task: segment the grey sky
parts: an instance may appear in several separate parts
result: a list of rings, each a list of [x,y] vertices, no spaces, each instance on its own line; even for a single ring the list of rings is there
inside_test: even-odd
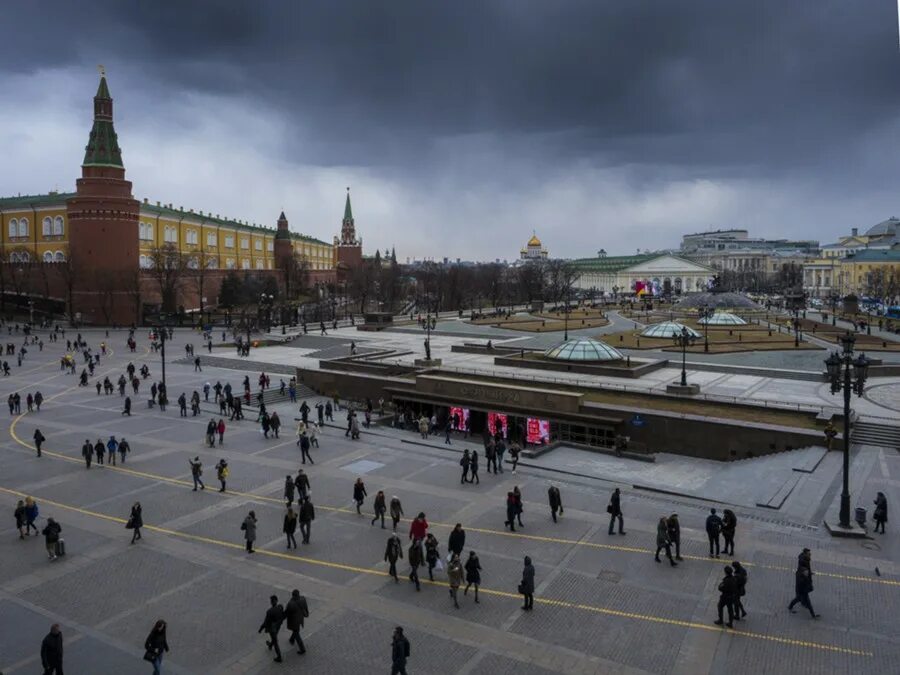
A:
[[[0,138],[6,160],[0,169],[4,195],[73,188],[88,131],[98,62],[105,65],[116,106],[116,125],[134,195],[272,225],[283,207],[294,229],[326,239],[338,232],[345,186],[351,185],[357,226],[367,248],[396,246],[399,257],[513,258],[534,228],[554,255],[589,256],[601,247],[613,253],[676,246],[682,233],[714,227],[746,226],[756,235],[831,239],[855,226],[865,227],[900,212],[900,80],[896,4],[887,0],[748,1],[520,0],[445,3],[348,1],[338,2],[98,2],[20,3],[3,17],[8,29],[0,46]]]

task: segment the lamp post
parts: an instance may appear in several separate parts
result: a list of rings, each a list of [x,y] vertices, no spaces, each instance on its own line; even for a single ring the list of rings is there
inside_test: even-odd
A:
[[[271,331],[271,312],[274,299],[274,295],[263,292],[260,296],[260,307],[265,312],[266,322],[266,332]]]
[[[840,338],[843,353],[833,352],[825,361],[832,395],[843,390],[844,404],[843,473],[843,484],[840,504],[839,527],[850,529],[849,467],[851,394],[855,392],[859,396],[863,395],[869,362],[863,353],[853,360],[855,336],[849,331]]]
[[[795,348],[799,347],[800,335],[800,310],[798,306],[793,309],[794,319],[793,323],[795,338]]]
[[[161,354],[161,369],[162,383],[165,388],[166,385],[166,375],[165,366],[166,362],[165,355],[165,345],[168,339],[167,329],[163,320],[160,321],[157,326],[157,332],[160,340]]]
[[[569,305],[569,289],[567,286],[565,296],[564,319],[564,341],[568,341],[568,327]]]
[[[714,309],[708,305],[703,305],[698,309],[699,316],[702,321],[704,328],[704,352],[709,353],[708,331],[709,319],[714,315]]]
[[[673,332],[672,336],[674,341],[675,345],[681,347],[682,353],[682,358],[681,387],[687,387],[686,371],[686,351],[687,347],[694,344],[696,337],[692,335],[688,328],[683,326],[680,332]]]

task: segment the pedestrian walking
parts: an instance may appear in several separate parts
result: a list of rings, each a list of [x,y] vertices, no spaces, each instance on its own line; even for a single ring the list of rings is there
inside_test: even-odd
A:
[[[459,556],[461,556],[465,544],[466,534],[460,523],[456,523],[448,538],[448,551]]]
[[[361,478],[358,477],[353,487],[353,499],[356,505],[357,513],[361,515],[361,507],[367,494],[364,483]]]
[[[666,520],[667,526],[668,538],[670,542],[675,548],[675,559],[681,562],[682,558],[680,552],[680,523],[677,514],[673,514]]]
[[[82,455],[85,461],[86,467],[88,469],[90,469],[93,457],[93,447],[89,440],[86,439],[82,447]]]
[[[874,501],[875,507],[873,514],[873,520],[876,522],[874,530],[875,534],[879,532],[879,526],[882,534],[885,534],[885,524],[888,519],[888,506],[886,497],[883,492],[879,491]]]
[[[512,491],[514,497],[515,505],[516,517],[519,527],[525,528],[521,518],[523,511],[523,504],[521,492],[517,484]]]
[[[16,529],[18,530],[20,539],[24,539],[26,535],[26,525],[27,521],[25,507],[25,503],[23,500],[19,500],[14,511],[14,517],[16,525]]]
[[[725,575],[719,586],[720,595],[717,606],[718,618],[713,622],[717,625],[723,625],[723,609],[727,609],[728,618],[727,627],[733,629],[734,611],[734,601],[737,595],[737,582],[733,574],[733,570],[731,566],[725,566],[724,570]]]
[[[99,438],[94,445],[94,451],[97,463],[103,465],[104,463],[105,445]]]
[[[306,544],[310,544],[311,524],[315,517],[314,507],[309,496],[303,498],[300,504],[298,517],[302,538],[302,543]]]
[[[466,580],[466,586],[463,593],[466,595],[470,587],[474,585],[474,600],[476,604],[480,604],[478,596],[479,587],[481,582],[481,568],[479,559],[475,551],[470,551],[469,556],[465,564]]]
[[[398,497],[396,496],[392,496],[389,507],[392,523],[393,531],[396,532],[397,526],[403,514],[402,505]]]
[[[427,418],[422,414],[418,421],[418,428],[422,439],[427,439],[428,434],[429,430],[429,422]],[[12,407],[10,411],[12,415]]]
[[[319,423],[315,422],[311,422],[307,429],[307,433],[310,442],[310,446],[320,448],[318,438],[320,431],[320,427]],[[309,457],[308,452],[306,457]],[[310,462],[312,463],[311,457]]]
[[[286,535],[287,541],[287,549],[290,550],[292,546],[296,551],[297,547],[296,539],[294,535],[297,528],[298,520],[298,516],[294,511],[289,504],[284,517],[283,526],[283,531]]]
[[[131,544],[134,544],[136,540],[143,539],[140,530],[143,526],[142,513],[142,507],[140,502],[135,502],[131,509],[130,515],[126,524],[126,528],[132,530],[132,537]]]
[[[801,562],[798,566],[795,575],[795,598],[789,603],[788,608],[791,613],[795,613],[794,606],[799,603],[808,610],[812,618],[817,619],[821,616],[814,611],[809,595],[813,591],[812,570]]]
[[[124,398],[123,409],[121,415],[127,416],[131,416],[132,401],[129,395]]]
[[[445,444],[451,445],[451,432],[452,430],[450,421],[448,421],[445,426]]]
[[[555,485],[551,485],[548,490],[548,497],[552,520],[555,524],[557,521],[557,512],[561,516],[563,513],[563,506],[559,489]]]
[[[193,483],[193,491],[197,491],[197,486],[199,485],[201,490],[206,488],[201,478],[202,474],[202,463],[197,455],[194,459],[189,461]]]
[[[524,596],[524,603],[522,609],[527,611],[533,609],[533,604],[534,600],[533,595],[535,588],[535,569],[529,556],[525,556],[522,578],[518,588],[519,593]]]
[[[206,442],[209,447],[214,447],[215,445],[216,424],[215,420],[211,418],[208,422],[206,428],[205,434]]]
[[[225,492],[227,480],[230,473],[227,461],[222,457],[215,466],[217,477],[220,483],[220,488],[219,492]]]
[[[406,662],[410,655],[410,643],[404,635],[402,626],[396,626],[392,641],[392,666],[391,675],[408,675],[405,668]]]
[[[504,523],[505,526],[509,527],[511,531],[515,532],[516,504],[516,499],[513,492],[509,491],[507,494],[506,505],[506,520]]]
[[[278,640],[278,634],[284,621],[284,607],[278,603],[277,596],[273,595],[270,598],[270,607],[266,612],[258,633],[262,633],[265,631],[268,637],[266,644],[271,652],[274,648],[275,655],[274,662],[282,662],[282,656]]]
[[[300,655],[304,654],[306,651],[302,638],[299,631],[304,626],[305,618],[309,617],[308,603],[305,597],[301,595],[298,589],[294,589],[284,611],[287,628],[290,632],[289,643],[296,647]]]
[[[241,523],[241,530],[244,531],[244,535],[247,553],[254,553],[253,544],[256,538],[257,519],[254,511],[252,509]]]
[[[709,557],[714,557],[718,558],[720,553],[720,541],[719,537],[722,529],[722,520],[717,514],[715,508],[712,508],[709,515],[706,520],[706,532],[708,536],[709,544]]]
[[[465,449],[459,463],[462,468],[462,473],[460,482],[461,484],[469,482],[468,477],[471,461],[470,451],[467,449]]]
[[[623,520],[623,515],[620,502],[620,489],[616,488],[611,495],[610,502],[607,507],[607,511],[610,515],[610,522],[608,530],[609,535],[614,535],[614,525],[617,518],[618,520],[618,533],[621,535],[625,535]]]
[[[463,567],[458,554],[453,553],[448,563],[447,572],[449,587],[449,593],[456,609],[460,608],[458,602],[458,590],[463,580]]]
[[[657,545],[655,555],[655,561],[659,563],[661,562],[659,555],[660,551],[665,549],[666,556],[669,560],[672,567],[677,566],[677,563],[673,560],[671,552],[671,544],[668,537],[668,525],[666,517],[661,517],[657,526]]]
[[[285,479],[284,490],[284,498],[289,508],[292,504],[294,499],[295,488],[295,484],[292,476],[288,474]]]
[[[734,556],[734,540],[737,522],[736,516],[731,509],[724,509],[722,520],[722,534],[724,545],[724,555]]]
[[[746,568],[742,566],[740,562],[735,560],[732,564],[734,575],[736,581],[737,589],[734,599],[734,616],[735,620],[740,620],[748,615],[743,605],[742,599],[746,592],[746,586],[748,578],[748,574]]]
[[[477,451],[473,450],[471,454],[471,458],[469,470],[471,475],[469,482],[473,482],[476,484],[480,484],[480,480],[478,475],[479,463],[479,459]]]
[[[299,469],[296,477],[294,481],[298,494],[298,502],[306,498],[310,495],[310,482],[308,477],[303,469]]]
[[[219,447],[223,445],[224,435],[226,427],[225,423],[223,418],[220,418],[217,424],[218,443]]]
[[[59,545],[60,540],[61,526],[52,518],[47,518],[47,524],[42,532],[45,538],[45,544],[49,560],[55,560],[61,552]]]
[[[161,675],[161,669],[163,658],[163,654],[169,652],[169,646],[167,642],[166,631],[167,624],[164,620],[158,619],[145,641],[145,649],[144,660],[151,662],[154,668],[153,675]]]
[[[308,435],[305,430],[304,432],[299,438],[299,444],[301,451],[301,456],[302,462],[304,465],[308,459],[310,464],[314,464],[309,451],[310,451],[311,443]]]
[[[517,440],[510,443],[509,450],[512,463],[512,473],[515,474],[517,469],[521,448]]]
[[[49,632],[42,640],[40,651],[41,662],[44,675],[63,675],[63,637],[58,623],[53,623]]]
[[[415,583],[417,592],[421,590],[418,574],[418,568],[423,564],[423,555],[419,541],[413,541],[408,550],[408,561],[410,565],[410,570],[409,577],[410,581]]]
[[[396,533],[392,533],[388,538],[384,556],[384,560],[389,563],[389,575],[394,578],[395,582],[399,583],[396,567],[397,560],[403,558],[402,545],[400,540]]]
[[[108,440],[106,445],[107,451],[107,456],[110,464],[114,466],[116,465],[116,460],[118,448],[118,442],[114,436],[110,436],[109,440]]]
[[[39,507],[35,500],[31,496],[25,498],[26,536],[30,536],[30,531],[33,529],[36,536],[39,532],[35,523],[39,515]]]
[[[497,462],[496,447],[494,441],[491,437],[488,437],[485,446],[485,454],[487,466],[487,471],[490,473],[497,473]]]
[[[33,436],[34,441],[37,454],[37,457],[41,457],[41,448],[43,443],[46,439],[45,438],[39,429],[35,429]]]
[[[131,451],[130,444],[129,444],[124,437],[119,441],[118,450],[120,455],[121,461],[124,465],[126,459],[126,455]]]
[[[424,512],[420,512],[410,524],[409,539],[418,544],[419,546],[424,540],[429,526]]]
[[[436,566],[440,572],[443,568],[443,564],[441,560],[439,549],[439,543],[433,533],[427,534],[424,542],[425,552],[425,561],[428,568],[429,580],[434,581],[433,572]]]
[[[379,490],[375,497],[373,505],[374,511],[374,516],[370,524],[374,526],[375,523],[380,517],[381,521],[381,529],[385,529],[385,520],[386,502],[384,492]]]

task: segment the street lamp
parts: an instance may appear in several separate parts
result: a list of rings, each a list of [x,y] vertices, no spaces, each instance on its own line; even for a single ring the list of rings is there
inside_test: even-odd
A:
[[[266,318],[266,332],[271,331],[271,311],[274,300],[274,295],[263,292],[260,296],[260,307],[264,310]]]
[[[849,462],[850,436],[850,404],[852,392],[862,397],[870,361],[862,354],[853,360],[855,336],[849,331],[840,338],[843,353],[833,352],[825,361],[832,395],[843,390],[844,400],[843,486],[841,496],[839,520],[840,527],[850,529]]]
[[[565,296],[564,319],[564,341],[568,341],[568,328],[569,306],[569,289],[567,286]]]
[[[793,324],[794,328],[795,338],[795,348],[799,347],[800,335],[800,310],[798,306],[793,309],[794,319]]]
[[[708,332],[709,319],[714,315],[714,308],[705,304],[700,307],[698,311],[700,319],[701,319],[704,327],[704,352],[709,353]]]
[[[157,333],[160,341],[161,355],[161,368],[162,382],[164,389],[166,385],[165,354],[165,345],[168,338],[167,329],[164,320],[161,320],[157,326]]]
[[[682,353],[682,358],[681,387],[687,387],[686,370],[686,351],[687,347],[693,345],[696,338],[688,329],[687,327],[683,326],[680,332],[673,332],[672,337],[676,346],[681,347]]]

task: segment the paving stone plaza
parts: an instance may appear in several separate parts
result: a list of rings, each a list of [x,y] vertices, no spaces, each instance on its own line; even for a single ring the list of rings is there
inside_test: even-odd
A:
[[[200,335],[178,328],[167,348],[168,410],[147,407],[149,384],[160,379],[160,355],[150,350],[146,331],[138,331],[135,354],[126,347],[127,332],[87,329],[82,335],[96,353],[105,339],[110,349],[86,387],[59,366],[66,340],[31,349],[25,362],[3,378],[6,394],[21,393],[22,413],[9,415],[0,449],[0,502],[6,514],[0,532],[0,673],[38,673],[40,643],[52,623],[59,623],[65,639],[65,672],[98,675],[150,673],[153,667],[142,660],[145,639],[157,618],[169,623],[165,673],[389,673],[393,627],[402,625],[411,644],[408,673],[518,675],[558,673],[751,674],[892,673],[900,660],[900,547],[895,523],[889,520],[887,533],[859,540],[830,538],[821,523],[840,492],[840,454],[820,451],[813,471],[798,470],[809,458],[789,453],[729,464],[663,454],[654,465],[564,447],[493,476],[482,466],[479,485],[459,483],[462,449],[481,449],[480,439],[429,437],[384,426],[363,429],[359,441],[346,437],[344,412],[323,429],[306,470],[316,511],[310,543],[288,551],[282,531],[284,479],[301,468],[295,433],[297,405],[283,401],[270,405],[282,418],[281,438],[264,438],[251,407],[243,421],[227,421],[222,447],[205,446],[205,427],[219,406],[201,400],[199,416],[180,417],[176,398],[220,381],[239,391],[245,374],[254,385],[264,368],[274,389],[299,366],[348,351],[352,339],[362,351],[390,341],[421,350],[421,331],[399,329],[369,337],[347,327],[324,337],[302,337],[291,346],[261,347],[239,361],[228,344],[200,353]],[[421,592],[408,581],[406,558],[398,564],[400,583],[390,579],[384,551],[390,529],[371,524],[373,499],[378,490],[401,499],[405,515],[398,528],[406,555],[409,520],[423,510],[446,558],[448,535],[456,522],[466,530],[464,560],[473,549],[481,560],[483,584],[477,605],[469,592],[454,609],[443,570],[430,582],[423,568]],[[709,559],[704,523],[710,507],[734,509],[738,519],[735,556],[749,571],[745,618],[729,630],[713,624],[723,568],[732,558]],[[851,491],[855,503],[869,508],[878,490],[900,504],[900,456],[895,450],[859,445],[852,452]],[[825,384],[697,371],[708,388],[732,395],[831,405]],[[280,633],[285,662],[276,664],[258,631],[272,594],[286,603],[293,588],[307,597],[310,616],[301,632],[307,652],[299,656]],[[12,516],[16,503],[29,495],[40,505],[39,530],[51,516],[61,524],[68,554],[50,562],[41,535],[19,540]],[[820,619],[789,611],[798,552],[811,548],[815,584],[812,601]],[[93,383],[108,375],[114,383],[129,363],[151,369],[127,417],[119,394],[98,394]],[[676,567],[654,562],[657,521],[673,513],[680,515],[683,561]],[[510,334],[446,320],[432,340],[436,356],[450,360],[449,346],[477,337],[509,340]],[[124,464],[84,467],[80,446],[113,436],[127,438],[132,450]],[[878,393],[855,402],[872,415],[896,416],[898,378],[880,378]],[[534,611],[524,612],[517,589],[526,555],[536,566]],[[511,532],[504,527],[506,495],[515,485],[523,492],[523,526]],[[797,474],[791,495],[777,510],[756,505],[772,484]],[[614,487],[621,490],[626,535],[608,535],[607,503]],[[258,516],[256,554],[246,554],[241,524],[250,509]],[[125,525],[134,502],[143,505],[143,539],[134,544]],[[551,520],[546,490],[559,486],[565,511],[556,524]],[[189,458],[202,460],[206,490],[193,491]],[[213,466],[224,457],[230,466],[226,493],[219,492]],[[358,516],[352,500],[354,480],[362,478],[369,493]],[[24,397],[39,390],[45,400],[39,411],[27,412]],[[185,343],[196,344],[203,371],[183,356]],[[45,436],[42,458],[33,449],[36,428]],[[647,387],[673,376],[659,370]],[[458,367],[479,367],[470,359]]]

